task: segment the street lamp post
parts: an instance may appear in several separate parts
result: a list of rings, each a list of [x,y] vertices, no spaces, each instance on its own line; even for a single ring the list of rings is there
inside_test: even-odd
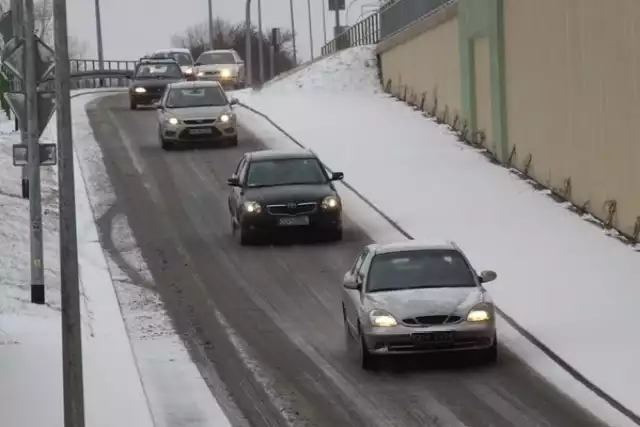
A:
[[[315,59],[314,58],[314,54],[313,33],[312,19],[311,4],[311,0],[307,0],[308,6],[308,14],[309,28],[310,48],[310,52],[311,60]]]
[[[245,44],[246,82],[247,86],[252,86],[253,82],[252,67],[252,59],[251,38],[252,34],[251,21],[251,0],[246,0],[245,32]]]
[[[323,28],[324,44],[326,45],[328,40],[327,39],[327,33],[326,14],[327,10],[326,5],[326,0],[322,0],[322,18]]]
[[[295,20],[295,16],[294,11],[293,0],[290,0],[290,11],[291,23],[292,39],[293,57],[294,63],[297,67],[297,54],[296,41]]]
[[[208,19],[209,35],[209,39],[210,49],[214,49],[214,34],[213,15],[213,11],[212,0],[208,0]]]
[[[260,84],[264,83],[264,52],[263,40],[262,17],[262,12],[261,1],[263,0],[258,0],[258,52],[259,72],[259,76]]]

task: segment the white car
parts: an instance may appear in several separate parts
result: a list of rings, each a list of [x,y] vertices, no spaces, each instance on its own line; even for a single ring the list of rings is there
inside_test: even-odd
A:
[[[186,75],[192,74],[194,70],[194,61],[191,53],[189,49],[183,48],[170,48],[168,49],[162,49],[154,51],[149,57],[153,59],[158,58],[171,58],[177,61],[181,68],[183,73]]]
[[[244,62],[235,50],[210,50],[202,53],[195,62],[195,72],[198,80],[210,80],[217,81],[226,89],[238,89],[244,87],[245,83],[245,66]]]

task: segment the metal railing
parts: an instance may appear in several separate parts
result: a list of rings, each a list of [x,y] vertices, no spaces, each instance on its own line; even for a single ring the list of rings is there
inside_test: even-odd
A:
[[[457,0],[399,0],[386,3],[380,8],[380,40],[384,39],[398,32],[414,22],[419,20],[456,1]]]
[[[373,13],[352,26],[322,47],[321,54],[325,56],[350,47],[377,44],[380,38],[379,13]]]

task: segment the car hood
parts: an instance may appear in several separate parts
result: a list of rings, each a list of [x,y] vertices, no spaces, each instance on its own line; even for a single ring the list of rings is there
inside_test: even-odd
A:
[[[488,302],[485,291],[478,287],[467,287],[463,288],[436,288],[405,290],[374,293],[365,294],[365,302],[368,309],[379,308],[387,311],[399,319],[410,317],[433,315],[450,315],[455,314],[464,315],[475,305],[482,302]]]
[[[262,204],[285,204],[289,202],[301,203],[304,202],[319,202],[323,197],[337,194],[330,184],[318,185],[292,185],[268,187],[248,189],[244,192],[246,200],[250,200],[258,202]]]
[[[226,69],[230,70],[233,72],[238,72],[239,68],[240,67],[236,64],[211,64],[207,65],[201,65],[196,67],[197,71],[199,72],[203,72],[220,71]]]
[[[167,109],[167,113],[178,119],[208,119],[217,118],[223,114],[232,112],[228,106],[216,106],[214,107],[201,107],[185,108]]]
[[[131,82],[132,87],[143,87],[148,88],[159,87],[163,87],[171,83],[182,81],[181,77],[172,79],[166,78],[160,79],[154,78],[149,79],[136,79]]]

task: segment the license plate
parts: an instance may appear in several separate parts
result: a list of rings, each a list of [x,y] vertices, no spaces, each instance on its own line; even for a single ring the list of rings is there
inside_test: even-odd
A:
[[[278,225],[283,226],[302,226],[309,225],[309,217],[307,216],[298,216],[294,217],[290,217],[280,218],[278,220]]]
[[[453,341],[453,332],[440,332],[422,333],[412,334],[413,341],[417,344],[427,344],[425,345],[433,344],[437,344],[448,343]]]
[[[207,128],[208,129],[191,129],[190,128],[189,133],[193,135],[210,134],[212,133],[212,130]]]

